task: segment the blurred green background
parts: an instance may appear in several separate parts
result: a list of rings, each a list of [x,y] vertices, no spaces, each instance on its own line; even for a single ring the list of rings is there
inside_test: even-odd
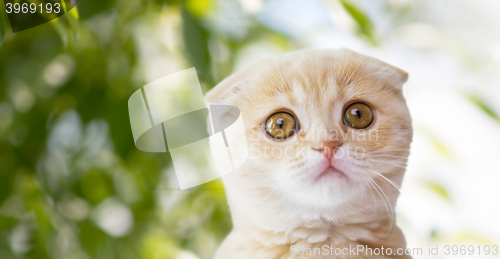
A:
[[[195,67],[205,91],[230,74],[234,66],[233,53],[250,42],[264,38],[273,38],[285,49],[288,43],[284,36],[255,22],[244,37],[225,36],[216,26],[203,26],[202,19],[213,9],[214,1],[144,1],[84,0],[70,13],[47,24],[14,34],[10,33],[5,13],[2,6],[0,62],[0,258],[148,258],[210,258],[217,246],[231,229],[231,222],[223,190],[219,181],[206,184],[194,190],[182,191],[167,186],[168,180],[164,175],[172,162],[167,154],[144,153],[135,148],[128,118],[128,99],[133,92],[154,79],[188,67]],[[151,68],[143,63],[167,58],[167,64],[160,61]],[[154,56],[155,47],[167,52],[164,57]],[[164,35],[154,35],[161,25]]]
[[[429,91],[452,92],[482,125],[488,124],[488,136],[500,133],[497,99],[500,95],[496,65],[500,64],[500,38],[480,38],[491,43],[486,49],[476,45],[476,35],[460,36],[461,31],[488,34],[479,23],[461,20],[465,12],[476,18],[482,15],[465,6],[451,10],[449,15],[438,19],[432,15],[450,7],[430,1],[393,0],[389,1],[332,1],[189,0],[185,1],[83,0],[71,12],[46,24],[13,34],[10,30],[4,7],[0,8],[0,258],[132,258],[174,258],[185,259],[210,258],[232,226],[221,182],[215,181],[187,191],[177,190],[172,182],[171,160],[167,154],[144,153],[135,148],[129,122],[127,101],[131,94],[144,85],[160,77],[194,66],[205,92],[237,69],[259,58],[304,48],[347,47],[382,58],[409,71],[411,79],[405,92],[416,123],[416,153],[430,155],[410,159],[409,181],[416,184],[407,188],[407,205],[420,197],[421,188],[428,194],[420,203],[436,202],[435,216],[421,217],[410,204],[400,211],[400,219],[412,245],[420,245],[458,239],[490,244],[500,238],[497,232],[477,223],[488,219],[465,216],[462,221],[449,215],[471,210],[467,205],[459,207],[461,183],[445,172],[461,168],[468,172],[474,172],[456,161],[462,161],[448,132],[438,132],[444,118],[429,119],[432,110],[420,114],[414,111],[429,104]],[[487,172],[481,181],[496,183],[498,178],[489,178],[500,166],[494,163],[480,170]],[[417,164],[432,167],[439,162],[445,166],[434,168],[418,168]],[[481,10],[490,10],[490,1],[483,1]],[[482,212],[495,217],[500,214],[497,206],[492,208],[498,213]],[[489,20],[483,22],[494,28],[499,23]],[[499,159],[486,157],[491,164]],[[472,159],[472,166],[483,162]],[[450,226],[446,220],[459,222]],[[444,102],[453,107],[453,100]],[[475,204],[481,196],[470,201]],[[496,138],[488,142],[498,143]]]

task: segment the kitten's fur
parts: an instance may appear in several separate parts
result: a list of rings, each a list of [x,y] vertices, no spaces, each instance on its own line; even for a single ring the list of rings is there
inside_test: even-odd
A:
[[[342,248],[359,245],[375,248],[380,247],[396,249],[406,247],[404,236],[394,222],[394,209],[399,193],[395,186],[401,186],[412,137],[411,118],[402,94],[402,86],[407,80],[407,73],[382,61],[345,49],[335,50],[305,50],[263,60],[229,77],[206,95],[207,104],[225,104],[239,107],[244,120],[249,154],[247,161],[235,172],[228,174],[223,178],[232,215],[234,227],[215,255],[216,259],[330,258],[412,258],[406,255],[389,257],[364,255],[355,256],[291,255],[290,246],[295,245],[294,250],[320,248],[324,245]],[[300,127],[295,135],[284,141],[277,141],[266,135],[263,124],[270,115],[283,109],[290,111],[297,117]],[[369,104],[374,111],[375,117],[371,126],[365,131],[348,127],[342,119],[345,106],[354,101],[359,101]],[[356,150],[365,157],[359,158],[352,155],[333,158],[335,166],[346,174],[343,178],[327,177],[314,181],[324,168],[324,158],[321,154],[322,143],[332,139],[336,140],[336,153]],[[227,136],[236,143],[241,136]],[[375,132],[367,139],[368,130]],[[287,150],[287,155],[278,154]]]

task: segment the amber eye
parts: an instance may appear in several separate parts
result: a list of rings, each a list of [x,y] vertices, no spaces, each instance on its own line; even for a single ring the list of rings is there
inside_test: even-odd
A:
[[[344,122],[349,126],[356,129],[363,129],[367,127],[372,123],[373,119],[373,113],[370,107],[363,103],[354,103],[348,106],[344,112]]]
[[[297,124],[294,117],[288,113],[284,112],[279,112],[270,116],[267,120],[265,125],[266,131],[271,137],[278,139],[285,139],[293,135],[296,129]]]

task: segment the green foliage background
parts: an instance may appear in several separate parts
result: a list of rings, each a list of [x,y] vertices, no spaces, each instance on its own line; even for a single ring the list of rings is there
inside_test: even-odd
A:
[[[8,24],[2,7],[0,29],[0,102],[1,106],[0,153],[0,258],[152,258],[189,258],[187,254],[192,253],[202,258],[210,258],[214,250],[232,227],[221,183],[217,181],[189,191],[181,191],[163,188],[162,174],[171,162],[168,154],[156,154],[141,152],[135,148],[129,123],[127,102],[130,95],[148,82],[142,77],[137,55],[137,44],[130,26],[139,20],[147,24],[156,22],[161,16],[168,16],[178,22],[173,36],[181,41],[180,48],[171,50],[179,57],[175,60],[185,68],[195,66],[206,91],[233,70],[232,59],[221,63],[213,58],[214,52],[209,50],[209,42],[216,40],[233,52],[250,41],[263,37],[284,37],[255,23],[250,33],[254,36],[236,40],[217,33],[217,28],[202,26],[201,19],[210,9],[211,1],[138,1],[84,0],[69,14],[47,24],[14,34],[8,33]],[[100,204],[117,204],[131,212],[134,226],[125,234],[113,235],[100,228],[93,212]],[[52,87],[44,78],[50,64],[73,67],[62,84]],[[74,126],[72,133],[59,135],[57,128],[67,122]],[[96,28],[90,21],[97,18],[110,21],[107,28]],[[12,97],[29,106],[19,110],[9,101]],[[12,250],[12,243],[27,244]]]

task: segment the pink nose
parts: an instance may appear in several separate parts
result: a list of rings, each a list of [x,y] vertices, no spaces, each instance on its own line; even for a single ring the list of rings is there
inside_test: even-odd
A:
[[[319,147],[313,147],[314,150],[318,151],[323,152],[324,156],[327,158],[331,159],[333,157],[336,148],[341,146],[343,144],[339,141],[321,141]]]

